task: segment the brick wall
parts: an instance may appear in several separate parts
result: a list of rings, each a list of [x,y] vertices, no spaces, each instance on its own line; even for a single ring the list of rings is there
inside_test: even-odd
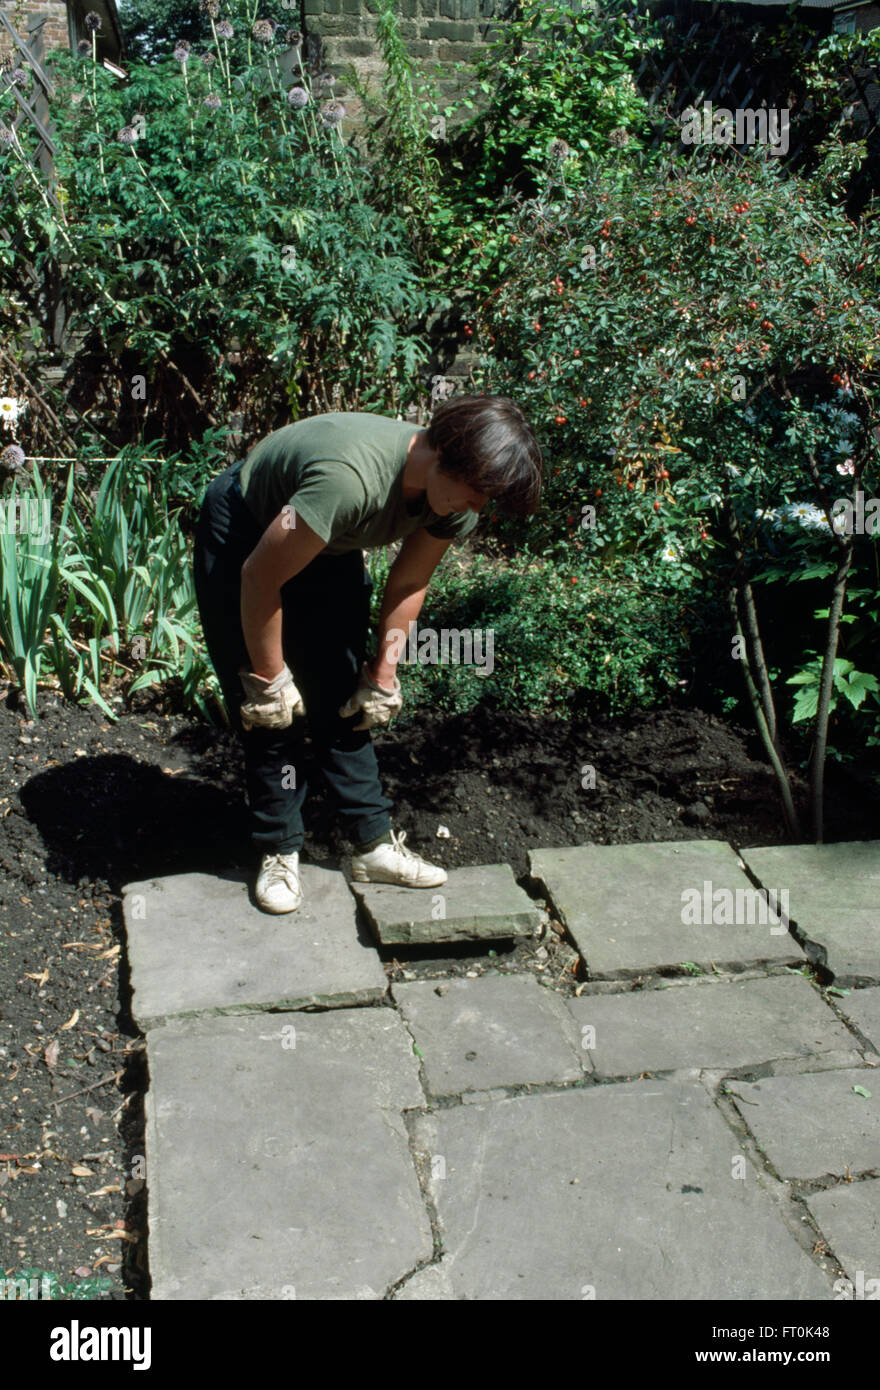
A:
[[[505,17],[513,8],[510,0],[398,0],[397,13],[401,37],[420,70],[435,81],[440,97],[445,99],[461,86],[461,80],[450,74],[444,80],[436,66],[450,67],[454,62],[473,62],[478,52],[500,32]],[[377,94],[380,89],[382,66],[376,30],[377,0],[304,0],[303,9],[306,33],[321,37],[325,67],[341,78],[348,63],[353,63],[362,80],[370,79],[370,86]],[[353,94],[347,94],[346,103],[348,114],[357,122],[359,104]]]
[[[42,30],[45,53],[54,48],[69,48],[69,38],[67,8],[63,0],[25,0],[24,4],[16,5],[5,3],[0,6],[13,26],[23,38],[27,38],[28,24],[31,19],[45,17],[46,21]],[[5,34],[7,42],[12,43]]]

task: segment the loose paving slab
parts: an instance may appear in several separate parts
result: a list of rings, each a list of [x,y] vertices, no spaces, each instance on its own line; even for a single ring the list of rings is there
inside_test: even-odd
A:
[[[880,1169],[880,1073],[867,1067],[770,1077],[754,1083],[738,1081],[727,1083],[734,1104],[781,1178],[819,1179],[829,1173],[845,1176],[847,1167],[852,1174]],[[869,1099],[855,1093],[852,1086],[860,1086],[870,1093]]]
[[[737,1068],[778,1059],[842,1053],[851,1064],[858,1064],[857,1041],[802,975],[758,979],[696,982],[616,995],[591,995],[564,1001],[574,1018],[583,1043],[582,1054],[597,1076],[622,1077],[681,1068]]]
[[[853,1285],[853,1290],[838,1289],[838,1296],[845,1297],[848,1292],[853,1297],[870,1295],[876,1300],[880,1295],[880,1179],[869,1179],[859,1182],[843,1183],[836,1187],[815,1193],[806,1199],[808,1208]],[[878,1281],[872,1288],[866,1288],[866,1281],[872,1279]]]
[[[176,1019],[147,1033],[151,1088],[145,1099],[152,1299],[375,1299],[433,1254],[433,1240],[400,1112],[424,1104],[410,1037],[395,1011],[386,1007],[325,1012]]]
[[[447,1277],[434,1296],[474,1300],[598,1300],[830,1299],[831,1280],[787,1231],[768,1192],[763,1191],[748,1164],[743,1179],[731,1176],[738,1145],[701,1084],[671,1081],[602,1085],[417,1114],[414,1124],[418,1145],[432,1157],[430,1187],[441,1225],[444,1254],[439,1266]]]
[[[561,998],[526,975],[461,979],[395,984],[392,991],[420,1051],[429,1092],[436,1096],[501,1086],[581,1079],[583,1072],[577,1049],[576,1030]]]
[[[744,849],[741,856],[763,884],[789,889],[790,916],[797,930],[814,943],[819,961],[844,983],[860,979],[880,980],[880,840],[831,844],[812,844]]]
[[[842,1012],[852,1020],[861,1033],[870,1041],[875,1052],[880,1052],[880,988],[865,988],[853,992],[848,995],[834,1000]]]
[[[416,890],[387,884],[351,884],[379,941],[384,944],[448,942],[475,939],[522,938],[536,935],[544,916],[517,883],[509,865],[497,864],[450,870],[446,883],[436,888]]]
[[[359,941],[355,907],[342,873],[306,864],[301,869],[304,903],[296,913],[270,915],[250,903],[244,874],[219,876],[191,873],[124,885],[123,909],[128,938],[133,994],[133,1014],[142,1028],[174,1015],[190,1016],[202,1012],[240,1012],[277,1007],[299,1009],[315,1005],[342,1007],[379,1000],[388,988],[383,968],[372,947]]]
[[[754,887],[738,864],[737,854],[725,841],[701,840],[614,845],[599,845],[530,851],[530,872],[541,881],[580,950],[592,978],[625,978],[692,961],[710,969],[712,963],[732,968],[766,962],[802,963],[805,956],[785,926],[768,912],[773,903],[756,899]],[[697,925],[689,922],[691,911],[699,917]],[[732,924],[738,916],[745,924]]]

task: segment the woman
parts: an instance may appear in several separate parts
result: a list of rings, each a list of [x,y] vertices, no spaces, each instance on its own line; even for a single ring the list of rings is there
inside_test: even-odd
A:
[[[307,788],[301,772],[304,715],[308,722],[314,752],[353,848],[352,878],[430,888],[445,882],[446,872],[415,855],[391,828],[391,802],[383,795],[369,729],[386,723],[403,705],[395,669],[401,643],[392,634],[407,633],[420,612],[431,576],[448,547],[471,532],[487,499],[496,496],[507,510],[526,515],[536,510],[541,490],[541,451],[521,408],[504,396],[462,396],[440,403],[427,429],[376,414],[335,412],[298,421],[269,434],[209,485],[199,519],[194,552],[195,586],[207,647],[244,752],[253,844],[262,855],[255,900],[265,912],[288,913],[300,907],[299,853],[304,837],[301,812]],[[371,586],[362,551],[400,540],[404,541],[387,577],[379,620],[376,658],[366,662]]]

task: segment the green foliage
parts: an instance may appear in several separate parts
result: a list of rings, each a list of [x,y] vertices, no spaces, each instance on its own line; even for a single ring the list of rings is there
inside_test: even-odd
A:
[[[428,629],[440,633],[470,631],[474,664],[456,664],[457,638],[448,639],[447,662],[401,664],[399,670],[405,701],[400,722],[416,717],[422,707],[453,713],[483,705],[496,709],[533,710],[566,718],[575,713],[616,713],[649,706],[668,695],[689,665],[685,599],[672,572],[623,562],[614,576],[603,573],[586,574],[575,564],[555,564],[523,555],[503,563],[472,554],[462,565],[446,563],[437,571],[418,622],[418,633]]]
[[[443,212],[425,212],[448,256],[462,256],[465,279],[474,277],[479,288],[491,293],[495,275],[505,272],[508,215],[499,201],[506,192],[523,199],[545,188],[548,178],[572,189],[582,186],[599,162],[616,167],[640,146],[648,130],[648,105],[635,86],[633,73],[642,55],[657,43],[649,17],[626,16],[619,6],[594,5],[585,9],[524,0],[519,17],[505,21],[496,40],[480,53],[469,89],[443,112],[450,125],[450,152],[443,164]]]
[[[36,1290],[37,1296],[40,1300],[65,1301],[93,1301],[99,1298],[112,1287],[112,1281],[109,1276],[96,1274],[74,1280],[60,1281],[56,1274],[33,1267],[17,1271],[6,1277],[15,1281],[24,1281],[29,1285],[26,1297],[30,1298],[32,1289]]]
[[[647,568],[675,568],[696,609],[718,603],[732,582],[744,583],[784,549],[835,566],[835,543],[823,505],[860,483],[869,497],[878,487],[878,446],[870,427],[877,400],[880,323],[873,216],[857,228],[827,203],[812,181],[782,178],[770,159],[719,151],[714,158],[693,157],[660,177],[643,168],[595,172],[583,187],[525,203],[512,233],[507,275],[475,321],[483,357],[480,386],[515,398],[535,425],[545,453],[547,483],[543,510],[529,522],[498,521],[498,533],[508,546],[560,560],[576,551],[584,571],[629,560]],[[802,503],[804,517],[792,517],[784,539],[772,530],[773,511]],[[799,671],[808,653],[804,645],[791,654],[787,674]],[[847,683],[852,699],[872,685]],[[724,684],[740,684],[733,666]]]
[[[111,720],[117,717],[101,690],[113,674],[127,676],[127,694],[174,677],[184,705],[209,718],[225,718],[218,682],[204,654],[188,544],[147,459],[132,449],[110,464],[94,497],[75,492],[74,468],[69,469],[61,513],[34,465],[34,490],[22,496],[16,480],[4,514],[11,520],[0,536],[3,564],[0,592],[0,662],[22,685],[31,717],[36,717],[37,683],[54,679],[66,699],[96,702]],[[34,514],[47,521],[39,535],[31,535],[20,520]]]
[[[122,443],[161,437],[172,451],[243,411],[246,434],[256,437],[292,417],[333,409],[402,411],[417,395],[416,367],[428,351],[416,326],[429,307],[402,216],[372,206],[373,175],[338,127],[323,123],[330,97],[294,66],[292,76],[282,74],[275,48],[255,45],[253,64],[238,71],[218,43],[210,70],[198,60],[132,64],[127,84],[86,59],[60,52],[55,63],[58,191],[64,215],[51,207],[39,182],[20,178],[25,151],[15,146],[0,159],[0,224],[10,235],[23,230],[39,272],[64,275],[68,340],[78,346],[69,375],[94,424]],[[0,261],[0,324],[0,333],[18,334],[30,311],[38,325],[39,310],[14,262]],[[290,106],[286,90],[297,81],[310,93],[305,110]],[[34,334],[39,355],[50,352],[38,326]]]

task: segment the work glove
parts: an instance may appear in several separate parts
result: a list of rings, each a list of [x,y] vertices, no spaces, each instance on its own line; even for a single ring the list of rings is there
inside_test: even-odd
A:
[[[364,663],[361,669],[358,686],[350,698],[339,710],[339,715],[345,718],[361,713],[362,719],[352,727],[356,731],[362,731],[380,725],[387,725],[391,718],[399,712],[403,704],[400,683],[395,675],[394,682],[394,691],[388,692],[375,682]]]
[[[246,731],[256,726],[277,729],[287,728],[291,725],[294,717],[304,715],[306,710],[301,696],[295,685],[290,671],[286,663],[279,674],[271,681],[242,669],[238,672],[247,698],[240,710],[243,727]]]

